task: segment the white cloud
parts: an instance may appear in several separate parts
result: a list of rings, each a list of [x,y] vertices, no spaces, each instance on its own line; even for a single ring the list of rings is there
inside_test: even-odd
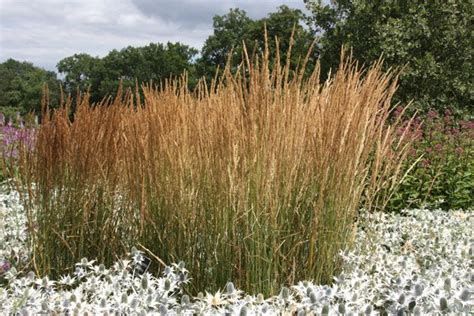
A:
[[[175,0],[71,0],[67,1],[53,0],[0,0],[0,62],[10,58],[28,61],[53,71],[58,61],[65,57],[78,53],[86,53],[96,56],[103,56],[113,49],[120,49],[127,46],[139,46],[154,42],[178,41],[197,48],[201,47],[204,41],[212,32],[212,17],[216,14],[225,14],[232,6],[246,10],[251,18],[261,18],[283,4],[302,9],[304,5],[302,0]]]

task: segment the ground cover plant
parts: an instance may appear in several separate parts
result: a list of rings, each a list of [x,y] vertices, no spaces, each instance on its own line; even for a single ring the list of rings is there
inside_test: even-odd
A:
[[[34,272],[20,271],[18,262],[5,260],[5,254],[20,253],[27,258],[31,256],[26,243],[26,213],[20,202],[17,191],[6,191],[2,186],[0,201],[12,201],[8,204],[0,203],[0,215],[6,224],[0,231],[0,280],[4,283],[0,290],[0,308],[3,312],[24,314],[55,313],[73,314],[94,313],[156,314],[165,315],[222,315],[226,314],[245,315],[278,315],[285,314],[308,315],[332,315],[361,313],[365,315],[398,315],[405,314],[422,315],[469,314],[473,309],[472,289],[474,285],[472,265],[474,245],[471,230],[474,219],[472,211],[406,210],[398,214],[392,213],[365,214],[360,220],[354,248],[342,251],[343,269],[328,286],[307,280],[282,288],[272,297],[240,291],[231,281],[215,292],[203,292],[193,296],[186,291],[187,285],[194,280],[183,262],[164,267],[159,276],[138,270],[145,257],[135,249],[126,257],[107,266],[91,260],[83,259],[76,263],[73,272],[55,279],[37,276]]]
[[[281,65],[278,54],[271,62],[267,49],[263,55],[244,56],[244,61],[233,74],[228,67],[222,76],[209,87],[202,80],[193,94],[187,90],[186,77],[166,82],[159,87],[143,86],[143,95],[119,92],[114,100],[104,100],[100,105],[90,105],[87,95],[76,100],[74,118],[70,117],[70,101],[51,113],[45,112],[37,132],[36,147],[31,151],[21,151],[17,187],[24,196],[33,248],[32,263],[38,274],[54,277],[66,272],[82,257],[96,258],[107,265],[135,244],[143,245],[165,264],[183,259],[194,278],[193,291],[219,288],[232,279],[239,288],[254,292],[275,293],[283,285],[310,278],[318,282],[329,282],[340,267],[339,251],[351,243],[355,232],[355,222],[362,194],[369,209],[386,201],[374,195],[382,191],[388,191],[396,184],[409,144],[395,134],[398,121],[390,125],[391,98],[396,89],[396,74],[382,72],[380,62],[364,70],[343,55],[341,65],[330,81],[319,83],[319,66],[306,78],[304,62],[296,72],[290,71],[290,51]]]

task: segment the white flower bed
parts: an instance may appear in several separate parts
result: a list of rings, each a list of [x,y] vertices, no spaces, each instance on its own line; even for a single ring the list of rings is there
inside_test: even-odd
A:
[[[17,192],[6,192],[3,187],[0,191],[0,281],[1,279],[1,275],[13,265],[15,266],[19,264],[25,263],[28,258],[26,224],[26,217],[20,204],[19,195]]]
[[[330,286],[305,281],[281,290],[280,294],[270,298],[248,295],[237,289],[230,283],[220,292],[190,297],[183,292],[183,285],[191,281],[183,263],[168,266],[161,277],[138,273],[136,268],[143,258],[139,252],[134,251],[129,260],[120,260],[109,268],[84,259],[75,266],[77,271],[58,280],[37,277],[31,272],[25,276],[17,275],[16,269],[5,264],[9,260],[25,260],[26,254],[25,218],[15,193],[0,195],[0,261],[4,266],[4,271],[0,270],[5,286],[0,288],[0,309],[6,313],[34,314],[41,313],[73,314],[78,313],[108,313],[174,315],[204,314],[273,315],[286,313],[299,315],[326,314],[330,315],[349,314],[377,315],[382,314],[402,315],[407,314],[468,314],[473,312],[474,275],[473,271],[474,239],[472,232],[474,221],[473,212],[449,211],[411,210],[399,215],[378,214],[364,217],[361,221],[354,249],[342,254],[345,262],[345,269]]]

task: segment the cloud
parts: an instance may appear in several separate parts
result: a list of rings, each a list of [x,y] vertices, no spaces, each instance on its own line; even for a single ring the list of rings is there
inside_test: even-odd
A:
[[[130,0],[144,15],[175,23],[184,29],[190,29],[202,27],[208,28],[212,23],[213,16],[217,14],[221,15],[227,13],[230,8],[239,8],[245,10],[251,18],[260,18],[265,16],[270,12],[276,11],[279,6],[285,4],[293,8],[304,9],[304,4],[302,0],[285,0],[287,1],[263,0],[258,1],[252,0],[183,0],[179,1],[161,0]]]
[[[260,18],[275,10],[278,6],[285,4],[291,7],[303,9],[304,5],[302,0],[264,0],[258,1],[246,0],[71,0],[67,1],[57,0],[0,0],[0,63],[9,58],[29,61],[48,70],[54,70],[58,60],[77,53],[86,53],[96,56],[103,56],[113,49],[119,49],[129,46],[142,46],[152,42],[178,41],[197,48],[201,47],[205,40],[212,32],[212,17],[217,14],[226,14],[230,8],[237,7],[246,10],[251,18]]]

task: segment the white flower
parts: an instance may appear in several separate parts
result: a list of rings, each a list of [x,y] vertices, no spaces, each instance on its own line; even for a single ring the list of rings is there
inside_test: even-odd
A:
[[[407,210],[399,214],[363,214],[358,226],[363,227],[357,234],[353,249],[340,251],[344,262],[342,273],[337,278],[337,284],[320,285],[305,281],[282,291],[279,295],[265,299],[263,295],[249,296],[229,282],[223,292],[209,293],[196,299],[182,295],[181,285],[189,282],[188,271],[183,263],[173,264],[165,269],[162,277],[158,278],[148,273],[139,276],[132,273],[131,264],[141,263],[138,251],[133,253],[131,259],[119,260],[110,268],[100,265],[95,265],[95,261],[84,259],[77,263],[75,274],[60,277],[55,291],[55,281],[48,278],[38,279],[32,273],[25,277],[21,269],[11,268],[2,280],[5,284],[0,287],[0,306],[6,314],[11,314],[27,312],[31,315],[46,311],[53,314],[96,313],[151,314],[188,315],[195,314],[212,315],[229,312],[234,314],[261,315],[271,315],[303,312],[320,314],[323,309],[331,315],[337,315],[340,311],[373,314],[380,308],[391,314],[403,309],[412,308],[414,314],[437,314],[444,310],[454,314],[466,314],[473,309],[473,291],[470,264],[472,212],[445,212],[434,210]],[[20,201],[12,195],[7,209],[0,194],[0,260],[6,260],[13,250],[15,258],[28,258],[26,243],[27,239],[24,214],[20,216],[22,208],[14,205]]]
[[[205,300],[209,305],[214,306],[218,306],[227,303],[227,301],[221,293],[222,292],[218,291],[214,294],[213,294],[206,292]]]
[[[53,287],[56,282],[54,281],[49,280],[48,276],[46,276],[41,279],[37,279],[35,282],[38,286],[39,287],[45,289],[49,289]]]
[[[74,264],[78,267],[87,268],[91,268],[96,260],[88,260],[87,258],[83,258],[82,257],[81,262]]]
[[[74,277],[71,277],[69,274],[67,275],[62,276],[58,282],[61,285],[68,286],[72,286],[75,282],[76,281]]]

